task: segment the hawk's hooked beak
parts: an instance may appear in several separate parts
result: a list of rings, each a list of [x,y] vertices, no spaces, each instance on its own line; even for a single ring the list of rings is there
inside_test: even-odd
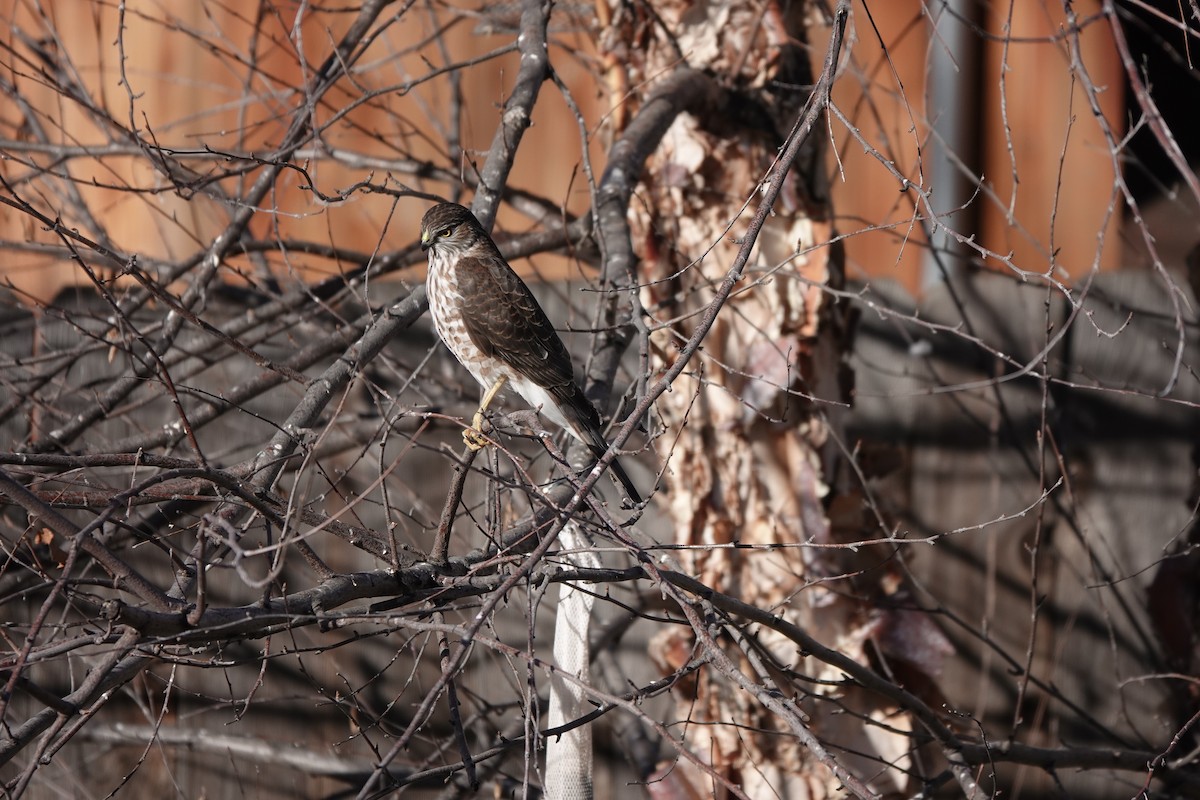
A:
[[[422,251],[427,251],[431,246],[433,237],[431,232],[426,230],[421,232],[420,245]]]

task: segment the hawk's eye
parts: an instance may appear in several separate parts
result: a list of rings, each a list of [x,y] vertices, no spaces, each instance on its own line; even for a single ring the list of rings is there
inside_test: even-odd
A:
[[[449,237],[453,231],[453,227],[446,227],[438,231],[437,236],[440,237]]]

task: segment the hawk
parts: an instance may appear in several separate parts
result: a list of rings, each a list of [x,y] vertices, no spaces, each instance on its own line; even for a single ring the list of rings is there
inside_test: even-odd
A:
[[[526,284],[510,267],[487,232],[470,210],[456,203],[441,203],[429,209],[421,220],[420,247],[428,253],[427,289],[430,312],[438,335],[484,390],[471,427],[463,431],[464,442],[475,451],[484,446],[482,415],[507,385],[548,419],[585,444],[597,460],[607,451],[598,413],[575,380],[568,351]],[[635,505],[642,500],[621,465],[614,460],[610,467]]]

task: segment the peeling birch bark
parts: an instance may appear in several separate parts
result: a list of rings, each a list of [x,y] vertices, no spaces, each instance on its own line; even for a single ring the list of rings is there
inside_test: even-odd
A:
[[[813,136],[760,236],[751,265],[693,362],[656,406],[666,432],[659,441],[675,544],[690,546],[678,558],[681,568],[715,589],[779,614],[865,664],[874,627],[861,585],[836,577],[859,568],[851,552],[801,547],[834,542],[826,507],[831,498],[822,453],[851,388],[843,364],[848,324],[823,287],[841,285],[841,267],[833,239],[820,136]],[[655,3],[656,20],[622,4],[603,11],[616,27],[605,43],[607,64],[618,58],[628,69],[627,83],[649,94],[677,66],[707,71],[729,92],[726,113],[703,119],[686,114],[677,118],[649,162],[629,211],[643,304],[650,316],[652,365],[661,370],[671,366],[736,254],[760,186],[812,83],[802,14],[748,2],[709,4]],[[839,782],[750,694],[730,687],[715,670],[704,670],[675,696],[687,746],[750,797],[824,798],[844,795]],[[908,719],[852,688],[801,681],[768,667],[758,673],[743,647],[730,642],[727,650],[746,675],[771,683],[808,713],[813,734],[839,752],[838,759],[882,796],[905,791],[904,773],[881,764],[908,767]],[[684,760],[662,765],[661,781],[649,785],[652,796],[725,796],[709,775]],[[752,631],[776,664],[815,679],[839,683],[843,676],[804,656],[769,630]],[[664,671],[677,669],[694,655],[695,641],[690,628],[665,628],[652,642],[651,655]],[[818,702],[809,693],[838,698],[833,702]]]

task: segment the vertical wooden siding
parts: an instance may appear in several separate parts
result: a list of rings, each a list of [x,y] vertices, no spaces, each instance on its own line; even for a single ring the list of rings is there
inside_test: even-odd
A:
[[[977,86],[968,87],[980,104],[978,163],[971,165],[984,178],[984,190],[973,200],[978,227],[965,227],[957,216],[951,225],[995,253],[1011,254],[1015,267],[1041,273],[1050,269],[1050,252],[1058,252],[1054,264],[1077,279],[1097,264],[1102,270],[1119,266],[1123,255],[1116,233],[1121,214],[1108,212],[1114,204],[1113,160],[1080,84],[1070,72],[1069,39],[1059,0],[992,1],[981,3],[983,31],[972,34],[982,60]],[[869,3],[873,27],[861,5],[856,4],[856,39],[849,67],[835,88],[834,99],[860,129],[864,138],[910,180],[928,186],[928,166],[921,157],[930,145],[926,69],[932,50],[945,45],[932,36],[922,0],[894,0]],[[846,245],[851,277],[891,277],[916,294],[919,285],[924,237],[911,221],[918,211],[912,198],[864,146],[834,123],[842,173],[835,176],[835,201],[840,232],[851,236]],[[1118,138],[1124,133],[1124,96],[1121,69],[1106,22],[1093,19],[1080,36],[1082,61],[1096,87],[1105,118]],[[1091,20],[1100,8],[1099,0],[1082,0],[1073,4],[1079,20]],[[1002,40],[1010,24],[1013,40],[1006,48]],[[1104,248],[1098,251],[1098,232],[1105,232]]]
[[[1113,197],[1113,163],[1078,82],[1072,80],[1061,5],[1057,0],[985,3],[980,78],[980,171],[990,192],[976,198],[978,229],[959,229],[1025,269],[1043,273],[1054,262],[1076,278],[1093,266],[1117,267],[1122,255],[1114,232],[1121,215],[1108,213]],[[257,22],[226,5],[132,1],[126,16],[127,71],[137,99],[135,119],[144,133],[148,125],[163,146],[266,152],[281,134],[277,121],[298,98],[279,88],[301,84],[350,15],[310,13],[296,36],[289,17],[267,16]],[[853,56],[835,90],[835,100],[870,144],[912,181],[928,185],[920,151],[928,145],[926,68],[935,46],[921,0],[871,2],[874,28],[861,5],[856,6]],[[177,257],[200,248],[219,229],[228,212],[215,199],[181,197],[137,155],[71,161],[67,166],[119,248],[146,256]],[[924,243],[913,200],[886,169],[835,121],[831,132],[840,157],[832,165],[838,230],[845,235],[850,277],[892,277],[916,292]],[[361,247],[368,241],[387,249],[407,244],[423,203],[374,195],[317,207],[298,172],[285,177],[273,198],[278,214],[255,220],[254,231],[265,236],[273,223],[287,236]],[[581,211],[587,206],[577,122],[558,97],[540,106],[514,175],[514,183]],[[120,81],[115,7],[66,2],[46,6],[87,86],[116,119],[128,125],[130,101]],[[448,100],[418,89],[383,94],[351,113],[355,126],[341,126],[325,138],[333,146],[364,152],[375,135],[396,142],[398,155],[436,156],[424,137]],[[464,71],[463,143],[468,152],[487,147],[501,100],[517,68],[512,56]],[[1123,83],[1107,26],[1101,19],[1085,28],[1081,56],[1097,86],[1106,116],[1118,136],[1123,132]],[[366,58],[392,60],[396,84],[429,71],[422,57],[441,59],[431,48],[414,48],[430,28],[414,8],[410,21],[392,27]],[[110,135],[36,81],[16,76],[20,88],[47,115],[64,123],[50,137],[66,144],[104,144]],[[81,277],[61,258],[13,253],[0,270],[19,287],[42,299]],[[559,52],[554,61],[593,126],[613,103],[587,75],[587,63]],[[318,188],[329,195],[372,174],[380,182],[387,170],[310,164]],[[460,24],[449,33],[455,58],[508,43],[508,33],[484,34]],[[8,239],[56,241],[11,212],[0,218],[0,234]],[[38,29],[25,2],[0,0],[0,14],[28,30]],[[247,53],[253,40],[265,78],[243,86],[245,71],[232,56]],[[93,178],[119,186],[158,187],[160,192],[136,195],[85,185]],[[5,114],[1,139],[22,139],[14,110]],[[1100,0],[1080,0],[1074,4],[1079,19],[1090,19]],[[227,51],[214,53],[198,38],[218,31]],[[28,177],[28,168],[9,162],[0,166],[10,180]],[[9,25],[1,34],[16,51],[28,53]],[[585,37],[559,33],[557,39],[579,47]],[[307,74],[297,65],[297,48],[310,60]],[[1010,17],[1013,44],[1000,43]],[[1006,136],[1001,107],[1006,106],[1011,137]],[[1098,251],[1096,234],[1104,230],[1106,246]]]

